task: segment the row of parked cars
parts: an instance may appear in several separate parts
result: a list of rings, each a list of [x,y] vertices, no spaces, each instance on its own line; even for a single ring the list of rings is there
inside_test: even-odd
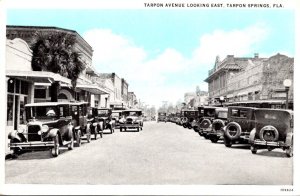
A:
[[[293,122],[294,116],[292,110],[279,109],[261,108],[237,106],[221,107],[215,107],[205,106],[203,107],[198,107],[198,110],[184,110],[179,113],[168,115],[169,121],[187,128],[193,129],[206,139],[210,139],[212,143],[216,143],[220,140],[223,140],[226,147],[230,147],[233,145],[240,143],[249,144],[252,153],[256,154],[258,149],[267,149],[270,151],[276,148],[282,148],[288,157],[293,157]]]
[[[138,109],[131,109],[113,110],[110,108],[101,108],[89,107],[89,103],[85,102],[44,102],[40,103],[25,104],[25,111],[27,122],[26,126],[20,126],[18,130],[14,130],[9,133],[8,137],[10,140],[9,147],[15,156],[26,150],[50,149],[50,153],[53,157],[57,157],[60,153],[60,147],[67,146],[69,150],[73,150],[74,146],[80,147],[83,139],[88,143],[90,143],[92,136],[95,140],[99,137],[102,138],[104,133],[108,133],[112,134],[116,128],[119,128],[121,132],[130,129],[142,130],[143,124],[142,111]]]

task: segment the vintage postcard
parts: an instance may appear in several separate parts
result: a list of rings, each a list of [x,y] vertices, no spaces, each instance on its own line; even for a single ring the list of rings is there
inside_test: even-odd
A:
[[[1,150],[3,155],[0,195],[40,194],[155,195],[299,195],[299,134],[294,132],[299,126],[297,116],[297,73],[299,61],[299,3],[294,0],[169,0],[150,1],[146,0],[107,1],[101,0],[74,1],[0,0],[1,17],[1,86],[2,102],[1,123],[2,127]]]

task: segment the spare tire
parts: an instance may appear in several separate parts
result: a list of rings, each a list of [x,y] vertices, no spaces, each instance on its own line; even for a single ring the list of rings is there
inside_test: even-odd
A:
[[[275,142],[277,141],[279,137],[279,133],[277,129],[274,126],[268,125],[266,126],[265,126],[260,130],[259,135],[260,139],[264,141]]]
[[[204,129],[209,128],[210,124],[211,126],[211,121],[208,119],[203,119],[201,123],[200,124],[200,128],[206,128]]]
[[[227,137],[232,140],[237,139],[240,137],[241,133],[242,129],[241,131],[241,127],[238,123],[234,122],[230,122],[226,127],[225,132],[224,132]]]
[[[224,121],[220,119],[217,119],[213,121],[212,126],[212,130],[215,131],[221,130],[225,125],[225,122]]]

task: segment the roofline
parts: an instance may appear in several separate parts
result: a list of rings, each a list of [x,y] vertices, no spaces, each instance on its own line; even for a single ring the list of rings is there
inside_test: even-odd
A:
[[[51,29],[60,30],[71,32],[77,34],[91,49],[93,51],[92,47],[78,32],[74,30],[62,28],[61,27],[49,26],[34,26],[18,25],[6,25],[6,28],[26,28],[24,29],[28,28],[26,29],[33,28],[47,29]]]

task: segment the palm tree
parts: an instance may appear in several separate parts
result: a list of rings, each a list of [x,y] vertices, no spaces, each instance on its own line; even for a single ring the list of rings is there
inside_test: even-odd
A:
[[[80,55],[76,50],[75,52],[74,46],[76,39],[75,35],[70,33],[58,32],[36,32],[33,40],[31,44],[31,48],[33,52],[32,63],[32,69],[35,71],[48,71],[59,74],[70,79],[72,84],[73,88],[75,88],[77,79],[82,71],[85,69],[85,65],[80,59]],[[59,86],[59,82],[54,82],[51,86],[51,101],[57,101],[57,97]]]

